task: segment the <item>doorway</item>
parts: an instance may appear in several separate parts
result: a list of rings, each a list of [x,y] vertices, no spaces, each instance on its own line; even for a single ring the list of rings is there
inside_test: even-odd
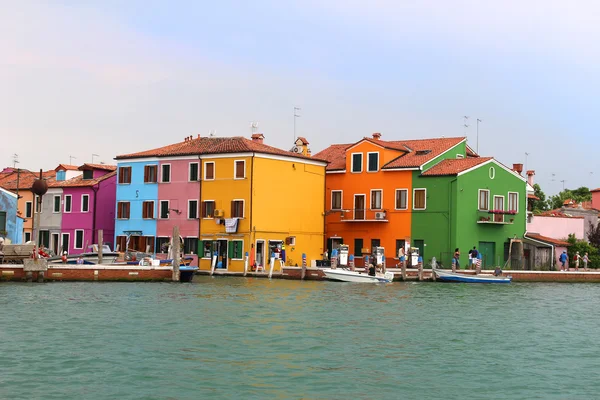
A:
[[[60,241],[59,234],[57,233],[52,233],[51,236],[51,246],[52,244],[51,250],[55,253],[53,254],[57,255],[59,254],[60,246]]]
[[[363,195],[355,195],[354,198],[354,219],[357,220],[364,220],[365,218],[365,199],[366,195],[362,194]]]
[[[479,246],[478,250],[481,254],[482,258],[482,263],[481,268],[484,269],[488,267],[494,267],[495,249],[495,242],[479,242]]]
[[[222,240],[217,240],[213,242],[213,251],[217,251],[217,264],[216,269],[218,267],[218,263],[221,262],[221,269],[227,269],[228,261],[228,241],[221,239]]]
[[[333,249],[337,249],[339,250],[340,245],[343,244],[343,238],[339,237],[332,237],[327,240],[327,253],[328,251],[327,258],[329,260],[331,260],[331,256],[332,252]]]
[[[62,236],[61,240],[62,244],[62,252],[69,252],[70,238],[70,234],[68,233],[63,233]]]
[[[422,260],[425,260],[425,256],[424,251],[425,247],[424,244],[424,240],[419,240],[417,239],[413,241],[413,247],[414,247],[418,248],[419,252],[419,256],[422,257]]]
[[[265,241],[263,240],[257,240],[256,243],[256,256],[255,261],[257,265],[257,266],[265,268]]]

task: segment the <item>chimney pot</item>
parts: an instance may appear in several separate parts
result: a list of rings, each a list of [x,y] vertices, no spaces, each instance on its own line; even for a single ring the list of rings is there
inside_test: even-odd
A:
[[[522,164],[516,163],[518,164],[513,164],[513,170],[519,174],[520,176],[523,170],[523,164]]]
[[[377,132],[372,134],[373,139],[378,140],[380,139],[381,135],[382,134]]]
[[[251,140],[254,142],[262,144],[264,139],[264,135],[261,133],[254,133],[253,135],[252,133]]]
[[[533,170],[528,170],[527,173],[527,178],[529,185],[533,186],[534,184],[534,179],[535,171]]]

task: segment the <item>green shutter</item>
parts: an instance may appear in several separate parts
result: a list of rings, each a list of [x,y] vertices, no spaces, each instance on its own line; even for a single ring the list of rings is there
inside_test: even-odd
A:
[[[228,258],[230,259],[234,258],[234,251],[233,241],[229,241],[228,244]]]
[[[242,259],[243,257],[243,241],[238,241],[240,240],[236,241],[238,245],[237,248],[236,255],[235,253],[235,258]]]
[[[202,258],[203,256],[203,252],[204,248],[203,246],[203,242],[202,240],[198,240],[197,256],[198,254],[199,258]]]

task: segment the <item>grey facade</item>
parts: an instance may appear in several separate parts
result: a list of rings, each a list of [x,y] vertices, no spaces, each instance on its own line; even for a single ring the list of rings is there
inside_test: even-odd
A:
[[[61,238],[61,230],[63,207],[62,196],[63,190],[60,188],[50,188],[42,198],[41,214],[37,214],[40,219],[40,238],[43,245],[52,250],[55,254],[59,253]],[[58,207],[55,209],[55,201],[58,201]],[[57,200],[54,199],[56,195]]]
[[[580,207],[561,207],[560,211],[568,215],[579,217],[584,217],[584,239],[588,242],[588,236],[590,229],[590,224],[596,227],[598,223],[598,217],[599,211],[592,209],[585,209],[579,206]]]

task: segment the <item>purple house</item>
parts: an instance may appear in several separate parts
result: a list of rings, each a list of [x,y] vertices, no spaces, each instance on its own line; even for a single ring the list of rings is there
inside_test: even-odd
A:
[[[114,248],[114,237],[116,186],[116,166],[100,164],[85,164],[78,168],[83,174],[74,178],[53,184],[52,187],[63,188],[61,207],[62,216],[61,229],[63,248],[68,248],[68,254],[78,254],[88,251],[88,247],[97,243],[97,231],[103,229],[103,242],[110,245],[111,249]]]

